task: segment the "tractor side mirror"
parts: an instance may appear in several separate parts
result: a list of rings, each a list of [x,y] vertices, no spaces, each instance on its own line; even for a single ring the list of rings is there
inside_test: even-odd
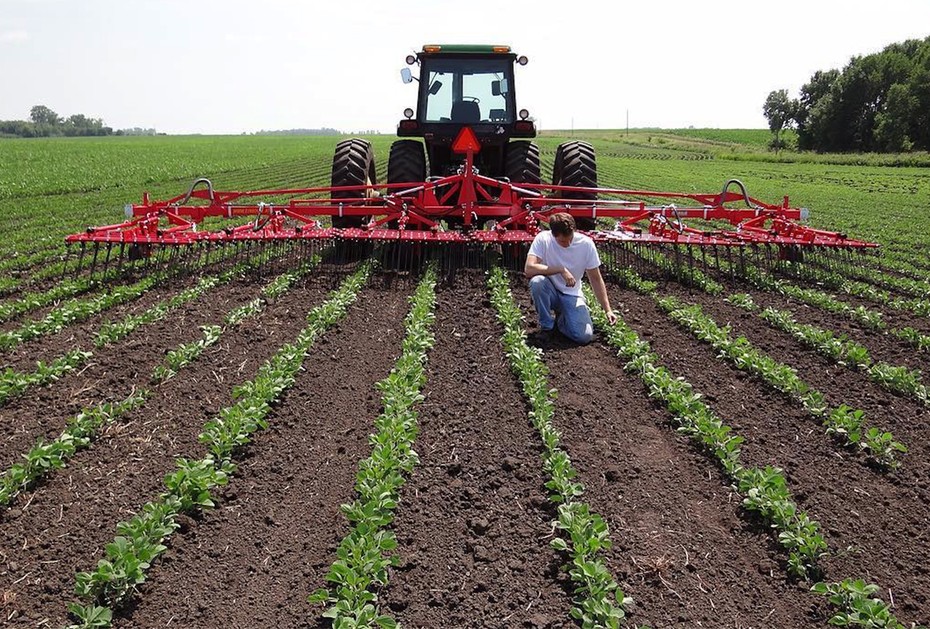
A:
[[[432,83],[429,89],[429,95],[436,95],[443,85],[441,81],[437,80]]]
[[[402,80],[404,84],[408,84],[413,82],[414,78],[410,69],[405,67],[400,72]]]
[[[498,80],[492,81],[491,86],[492,95],[497,96],[506,95],[508,92],[508,84],[506,79],[502,80]]]

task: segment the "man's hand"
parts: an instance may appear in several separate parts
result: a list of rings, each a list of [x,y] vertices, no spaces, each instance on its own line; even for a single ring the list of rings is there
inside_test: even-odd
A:
[[[567,287],[571,287],[575,286],[576,282],[575,278],[568,269],[564,269],[561,271],[561,275],[563,278]]]
[[[617,321],[617,315],[611,310],[607,310],[606,313],[607,319],[611,326],[615,325]]]

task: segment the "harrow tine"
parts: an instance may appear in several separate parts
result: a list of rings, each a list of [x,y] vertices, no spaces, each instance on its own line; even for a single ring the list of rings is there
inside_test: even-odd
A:
[[[93,277],[95,270],[99,252],[99,243],[95,242],[94,247],[93,257],[89,273],[91,277]]]
[[[108,241],[107,246],[107,254],[103,260],[103,280],[106,281],[107,277],[107,273],[110,269],[110,255],[113,251],[113,243]]]
[[[125,242],[121,242],[119,251],[118,255],[117,266],[117,276],[120,277],[124,274],[125,248]]]
[[[80,251],[78,261],[74,271],[74,276],[75,278],[79,275],[82,268],[85,254],[86,247],[86,243],[82,241],[80,245]]]

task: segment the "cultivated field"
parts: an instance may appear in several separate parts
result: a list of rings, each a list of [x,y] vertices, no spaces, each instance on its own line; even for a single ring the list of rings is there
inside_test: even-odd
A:
[[[821,258],[772,266],[663,251],[603,259],[619,323],[612,327],[593,305],[598,340],[586,347],[534,342],[535,321],[525,281],[498,270],[460,273],[451,287],[430,270],[417,277],[391,277],[366,262],[338,267],[285,248],[215,253],[187,262],[196,272],[172,278],[158,268],[112,271],[106,282],[77,273],[63,246],[64,234],[120,220],[124,203],[182,193],[196,176],[209,176],[218,189],[328,185],[335,139],[295,137],[169,137],[0,141],[0,624],[12,627],[573,627],[733,628],[902,627],[930,623],[930,402],[921,374],[930,368],[930,179],[925,156],[775,156],[764,151],[765,132],[707,130],[574,132],[596,144],[601,186],[715,193],[727,178],[740,178],[754,197],[809,207],[813,224],[882,243],[882,256]],[[552,133],[539,138],[545,178],[563,136]],[[373,137],[382,181],[391,137]]]

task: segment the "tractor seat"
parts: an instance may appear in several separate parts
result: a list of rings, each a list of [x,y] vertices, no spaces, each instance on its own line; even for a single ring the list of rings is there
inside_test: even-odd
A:
[[[507,114],[506,109],[490,109],[489,114],[490,120],[493,122],[507,122]]]
[[[468,124],[480,122],[480,109],[478,103],[471,101],[460,101],[454,103],[452,107],[451,114],[452,122]]]

